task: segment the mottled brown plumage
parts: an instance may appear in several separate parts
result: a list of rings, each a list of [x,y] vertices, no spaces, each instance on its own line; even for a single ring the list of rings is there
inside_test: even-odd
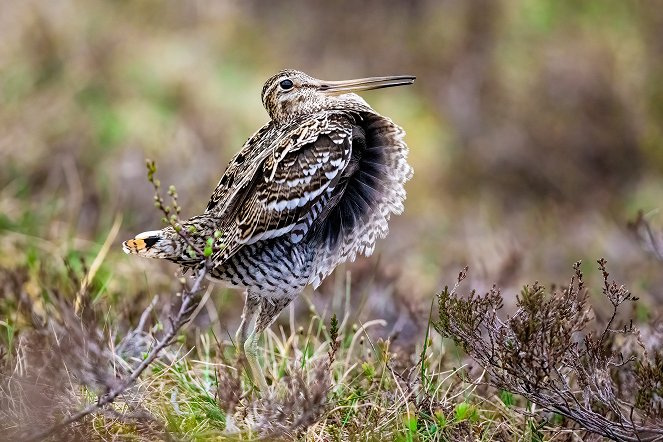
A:
[[[310,283],[315,287],[341,262],[354,259],[358,253],[371,255],[376,239],[387,236],[389,216],[402,212],[405,197],[404,182],[411,177],[412,171],[406,159],[408,150],[403,140],[404,132],[389,119],[378,114],[360,97],[351,91],[411,84],[415,77],[380,77],[340,82],[321,81],[295,70],[284,70],[267,80],[262,92],[262,100],[271,120],[250,138],[231,161],[213,193],[204,213],[184,222],[185,227],[194,226],[197,233],[193,240],[201,244],[216,231],[223,232],[217,241],[210,278],[246,290],[246,302],[237,339],[242,342],[255,379],[262,388],[267,385],[256,361],[256,344],[258,336],[275,319],[279,312]],[[200,259],[189,256],[186,243],[169,227],[158,231],[145,232],[124,243],[126,253],[171,260],[187,267],[200,266]]]

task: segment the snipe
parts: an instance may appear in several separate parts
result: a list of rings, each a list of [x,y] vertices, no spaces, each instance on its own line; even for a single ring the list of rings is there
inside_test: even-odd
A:
[[[192,225],[199,234],[193,238],[204,248],[204,241],[216,231],[224,232],[217,240],[222,247],[213,257],[214,268],[208,274],[211,279],[245,290],[246,299],[236,341],[242,344],[254,379],[262,390],[268,385],[257,361],[257,340],[262,331],[272,323],[280,312],[309,284],[315,287],[342,262],[355,259],[358,253],[369,255],[373,252],[376,239],[387,236],[389,216],[402,213],[405,196],[404,184],[413,174],[407,159],[408,149],[403,140],[404,131],[389,119],[377,113],[355,91],[413,84],[414,76],[377,77],[345,81],[322,81],[295,70],[283,70],[266,81],[262,91],[262,100],[271,120],[249,139],[231,161],[213,193],[204,213],[183,222],[185,229]],[[188,268],[200,265],[200,258],[192,258],[187,252],[188,247],[171,226],[158,231],[144,232],[123,244],[124,252],[152,258],[168,259]]]

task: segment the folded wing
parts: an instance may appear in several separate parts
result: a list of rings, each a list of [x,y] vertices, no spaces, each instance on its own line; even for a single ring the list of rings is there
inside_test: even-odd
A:
[[[217,188],[207,210],[214,210],[220,200],[226,209],[220,217],[224,248],[213,257],[216,265],[223,263],[245,245],[284,235],[290,235],[290,240],[296,243],[302,240],[320,213],[320,209],[331,196],[352,156],[352,118],[342,114],[332,114],[305,124],[300,124],[285,137],[281,136],[278,142],[267,148],[271,150],[258,165],[251,176],[242,175],[242,181],[220,193]],[[305,128],[316,129],[310,131]]]

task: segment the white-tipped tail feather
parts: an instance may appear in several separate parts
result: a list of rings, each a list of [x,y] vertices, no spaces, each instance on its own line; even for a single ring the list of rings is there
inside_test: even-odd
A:
[[[148,231],[140,233],[133,239],[123,242],[123,251],[128,254],[133,254],[150,258],[168,258],[168,256],[173,254],[175,248],[172,240],[164,235],[164,230],[159,230],[155,231]]]

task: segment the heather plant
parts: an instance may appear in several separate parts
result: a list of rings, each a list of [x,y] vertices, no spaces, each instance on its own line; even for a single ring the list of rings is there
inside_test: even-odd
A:
[[[504,299],[495,285],[483,296],[473,291],[465,298],[458,294],[458,285],[452,290],[446,289],[438,296],[439,318],[432,324],[439,333],[456,341],[468,355],[487,372],[486,382],[496,389],[519,395],[546,411],[569,419],[586,431],[619,441],[646,441],[663,440],[663,418],[660,395],[663,378],[661,347],[647,348],[640,339],[638,331],[630,321],[617,325],[620,310],[626,304],[638,300],[625,287],[609,280],[605,259],[597,261],[603,282],[601,293],[613,308],[610,317],[603,326],[599,327],[588,301],[589,292],[578,262],[574,265],[574,274],[567,286],[547,289],[538,282],[525,287],[517,297],[517,308],[514,314],[504,318],[499,315]],[[468,274],[466,269],[459,275],[458,284],[462,283]]]

